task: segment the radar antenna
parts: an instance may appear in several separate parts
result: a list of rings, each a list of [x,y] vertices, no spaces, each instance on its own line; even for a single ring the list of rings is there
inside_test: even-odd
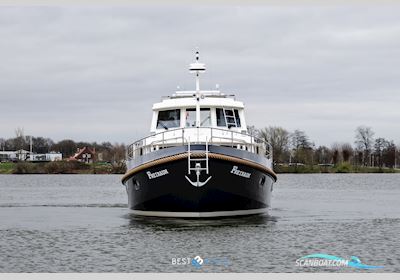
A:
[[[200,73],[204,73],[206,69],[204,63],[200,63],[199,60],[199,53],[197,50],[195,54],[196,60],[194,63],[191,63],[189,69],[191,73],[195,73],[196,75],[196,96],[195,94],[196,100],[196,127],[200,127],[200,86],[199,75]]]

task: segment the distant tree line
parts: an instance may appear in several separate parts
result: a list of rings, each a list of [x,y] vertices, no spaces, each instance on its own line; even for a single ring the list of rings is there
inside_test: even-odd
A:
[[[396,146],[393,140],[388,140],[382,137],[373,138],[375,134],[371,127],[364,126],[360,126],[355,129],[354,142],[353,144],[345,142],[334,142],[330,147],[324,146],[316,147],[303,130],[296,130],[291,132],[281,127],[270,126],[259,130],[251,126],[249,130],[272,145],[273,151],[273,156],[274,164],[303,164],[307,165],[322,164],[330,164],[337,165],[343,163],[348,163],[355,166],[378,167],[385,167],[392,168],[398,165],[399,161],[399,147]]]
[[[337,165],[343,163],[348,163],[355,166],[376,167],[385,167],[392,168],[399,165],[399,147],[396,146],[393,140],[388,140],[382,137],[374,138],[375,134],[371,127],[364,126],[360,126],[355,129],[354,140],[353,144],[346,142],[334,142],[330,147],[324,146],[316,146],[310,139],[304,131],[298,130],[291,132],[281,127],[271,126],[261,129],[257,129],[253,126],[249,126],[248,130],[251,134],[255,135],[271,144],[273,151],[273,156],[274,164],[303,164],[308,165],[323,164],[328,164]],[[78,148],[88,147],[95,148],[97,155],[101,154],[101,161],[113,163],[120,163],[124,161],[125,157],[125,145],[119,143],[101,142],[103,143],[75,141],[70,139],[66,139],[56,142],[49,138],[28,136],[24,135],[23,129],[17,128],[15,131],[15,137],[7,139],[0,138],[0,150],[15,151],[23,149],[30,150],[30,145],[32,142],[32,150],[36,153],[47,153],[52,151],[62,153],[63,158],[68,158],[76,153]]]
[[[103,143],[76,141],[70,139],[66,139],[56,142],[49,138],[43,137],[25,136],[22,128],[17,128],[15,131],[15,137],[8,139],[0,138],[0,150],[5,151],[30,150],[30,146],[32,142],[32,152],[40,154],[53,152],[58,152],[62,153],[64,159],[74,155],[77,151],[78,148],[88,147],[93,149],[94,147],[97,155],[101,155],[100,161],[115,163],[122,162],[125,158],[125,145],[119,143],[101,142]]]

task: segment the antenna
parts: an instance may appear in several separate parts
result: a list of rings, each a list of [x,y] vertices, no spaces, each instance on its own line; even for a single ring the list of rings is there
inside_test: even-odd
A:
[[[191,74],[192,73],[196,73],[196,91],[199,91],[200,89],[199,76],[200,73],[204,73],[206,69],[204,63],[200,63],[199,60],[199,53],[197,50],[195,54],[196,61],[193,63],[191,63],[189,69]]]
[[[199,75],[200,73],[204,73],[206,69],[204,64],[199,62],[199,53],[197,50],[195,54],[196,61],[193,63],[191,63],[189,69],[191,73],[196,73],[196,96],[195,94],[196,100],[196,127],[200,127],[200,86]]]

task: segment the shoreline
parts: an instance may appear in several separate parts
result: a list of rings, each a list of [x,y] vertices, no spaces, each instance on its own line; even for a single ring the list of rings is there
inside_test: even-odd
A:
[[[57,161],[55,162],[41,162],[37,163],[27,162],[4,162],[0,163],[0,174],[5,175],[9,174],[14,175],[35,174],[39,175],[64,174],[78,175],[80,174],[85,175],[94,174],[106,175],[117,174],[125,174],[126,170],[125,164],[121,163],[114,163],[100,162],[89,164],[73,161]],[[308,165],[298,166],[276,165],[273,170],[277,174],[368,174],[372,173],[381,174],[389,174],[400,173],[400,169],[398,168],[377,167],[355,166],[345,163],[334,166],[328,166]]]
[[[333,166],[306,165],[300,166],[288,166],[278,165],[274,167],[274,172],[278,174],[367,174],[374,173],[378,174],[389,173],[389,174],[400,173],[400,168],[379,167],[363,166],[358,166],[352,165],[348,163],[343,163]]]
[[[116,163],[112,164],[107,162],[98,162],[89,164],[76,161],[56,161],[52,162],[4,162],[0,163],[0,174],[4,175],[11,174],[11,175],[38,174],[48,175],[55,174],[124,174],[126,170],[125,164],[121,163]]]

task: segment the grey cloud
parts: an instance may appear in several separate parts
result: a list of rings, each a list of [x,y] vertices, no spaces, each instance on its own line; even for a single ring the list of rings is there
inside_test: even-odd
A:
[[[319,144],[329,145],[332,140],[352,141],[355,127],[360,124],[370,125],[383,136],[399,141],[400,133],[395,120],[398,116],[394,106],[400,101],[397,92],[400,84],[397,69],[400,62],[400,6],[355,5],[339,6],[287,6],[250,5],[236,6],[133,5],[121,7],[98,6],[26,7],[0,7],[0,36],[5,39],[0,42],[0,100],[2,116],[0,137],[11,137],[16,126],[23,126],[28,134],[48,136],[57,140],[70,137],[80,140],[104,140],[128,142],[147,133],[151,115],[151,105],[165,95],[172,93],[178,84],[185,89],[193,88],[193,78],[186,69],[193,58],[194,49],[199,46],[202,60],[207,64],[208,69],[202,80],[203,87],[214,87],[217,82],[222,89],[233,93],[248,106],[248,123],[260,126],[281,125],[291,129],[299,128],[305,130]],[[337,130],[335,137],[327,137],[330,126]],[[374,101],[378,110],[372,112]]]

